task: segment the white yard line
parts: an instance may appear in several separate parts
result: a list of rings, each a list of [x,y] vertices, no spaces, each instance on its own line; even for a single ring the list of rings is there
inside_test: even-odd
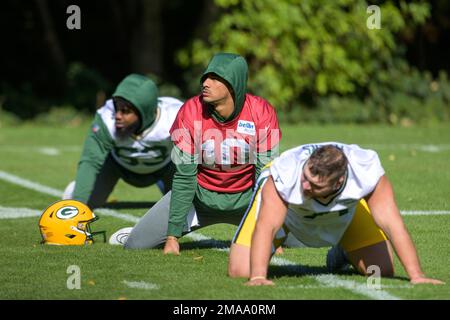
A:
[[[323,284],[320,284],[316,285],[295,285],[283,286],[279,285],[278,287],[282,289],[323,289],[332,288],[334,287],[329,284],[327,285]],[[411,289],[415,287],[412,285],[380,285],[381,290],[382,289]]]
[[[450,214],[450,211],[440,210],[434,211],[401,211],[401,214],[404,215],[446,215]]]
[[[436,153],[450,150],[450,144],[367,144],[366,147],[377,150],[400,150],[398,149],[405,150],[416,150],[433,153]]]
[[[63,191],[46,186],[17,176],[0,170],[0,179],[25,188],[42,193],[60,198],[62,197]],[[127,221],[133,222],[137,222],[139,218],[135,216],[123,214],[113,210],[107,209],[97,209],[95,210],[107,216],[111,216],[120,218]],[[402,210],[401,213],[403,215],[445,215],[450,214],[450,211],[446,210],[428,210],[414,211]]]
[[[0,145],[0,152],[4,152],[27,153],[34,152],[50,155],[54,156],[62,153],[71,152],[81,152],[82,146],[77,145],[69,146],[46,146],[24,145]]]
[[[400,300],[400,298],[390,294],[383,290],[379,289],[377,290],[371,289],[365,284],[354,281],[341,279],[336,276],[328,274],[310,276],[322,285],[322,287],[333,288],[343,288],[353,292],[367,297],[372,299],[383,300]],[[25,208],[8,208],[0,206],[0,219],[10,219],[32,217],[39,217],[42,211]],[[158,290],[159,286],[155,284],[142,281],[138,282],[133,282],[124,280],[123,283],[132,288],[147,290]],[[103,213],[116,218],[131,222],[135,222],[140,219],[136,217],[128,214],[117,213],[112,210],[103,211],[107,209],[102,209]],[[216,240],[198,233],[193,232],[185,236],[195,241],[209,241],[213,245],[219,246],[221,243]],[[303,267],[294,262],[278,257],[273,257],[271,261],[271,265],[284,266],[294,266],[300,269]],[[229,252],[229,248],[212,248],[215,250],[225,252]]]
[[[343,288],[348,290],[376,300],[400,300],[402,299],[389,293],[381,289],[371,289],[365,284],[359,282],[348,280],[344,280],[334,275],[328,274],[324,274],[320,275],[310,276],[318,282],[324,287],[333,288]],[[302,268],[301,266],[296,263],[283,258],[278,257],[274,256],[271,260],[271,265],[284,266],[292,266]],[[196,241],[211,241],[213,245],[215,242],[218,243],[218,241],[200,234],[194,232],[187,235],[186,236]],[[219,248],[214,248],[215,250],[224,251],[229,251],[229,249]]]
[[[52,156],[56,156],[60,155],[60,151],[58,149],[50,147],[42,147],[37,149],[38,152],[43,154],[46,155]]]
[[[383,300],[398,300],[401,299],[383,290],[376,290],[368,288],[365,284],[354,281],[341,279],[336,276],[328,274],[321,275],[309,276],[319,282],[321,286],[311,286],[310,288],[320,287],[337,288],[343,288],[362,295],[372,299]],[[40,211],[26,208],[10,208],[0,207],[0,219],[7,219],[31,217],[38,217],[41,213]],[[128,287],[147,290],[158,290],[159,286],[155,284],[142,281],[138,282],[133,282],[124,280],[124,282]],[[210,241],[212,245],[220,246],[220,242],[211,238],[198,233],[193,232],[185,236],[195,241]],[[107,212],[101,212],[104,214],[127,221],[131,222],[135,222],[139,219],[134,216],[115,212],[112,210],[107,210]],[[297,263],[278,257],[273,257],[271,261],[271,265],[284,266],[293,266],[301,268]],[[229,248],[212,248],[215,250],[228,252]],[[289,289],[297,288],[289,286]]]
[[[313,276],[317,281],[325,285],[333,287],[341,287],[347,289],[351,291],[368,297],[372,299],[379,300],[400,300],[402,299],[389,293],[381,289],[371,289],[365,284],[354,281],[346,280],[341,279],[334,275],[328,274],[321,275]]]
[[[140,217],[134,216],[129,214],[123,213],[118,212],[114,210],[103,208],[98,208],[100,209],[96,209],[93,211],[101,213],[103,215],[117,218],[130,222],[137,223],[140,219]]]
[[[137,281],[130,281],[124,280],[123,283],[127,286],[131,288],[137,289],[148,290],[159,290],[160,288],[157,284],[141,281],[135,282]]]
[[[32,209],[26,208],[22,208],[6,207],[0,206],[0,219],[14,219],[18,218],[39,217],[43,211]],[[138,222],[140,218],[132,215],[117,212],[109,209],[102,208],[100,209],[96,209],[95,212],[98,212],[105,216],[115,217],[129,222],[136,223]]]
[[[35,191],[53,196],[60,198],[62,197],[63,191],[58,190],[29,180],[25,179],[19,177],[0,170],[0,180],[3,180],[22,187]]]
[[[377,290],[368,288],[365,284],[354,281],[341,279],[336,276],[328,274],[312,276],[319,283],[328,287],[337,287],[346,289],[358,294],[374,299],[385,300],[399,300],[400,298],[380,289]],[[0,170],[0,179],[4,180],[17,185],[42,193],[58,197],[61,197],[62,191],[51,188],[4,172]],[[0,207],[0,216],[12,218],[38,216],[39,211],[25,208],[8,208]],[[103,214],[121,219],[127,221],[136,223],[140,218],[127,214],[121,213],[108,209],[99,209],[97,211]],[[297,264],[286,259],[274,257],[271,262],[273,265],[290,266],[302,267]],[[404,214],[416,215],[423,214],[449,214],[450,211],[405,211]],[[197,233],[191,233],[187,236],[196,241],[203,240],[211,241],[214,245],[218,241]],[[127,282],[123,282],[130,283],[135,286],[142,286],[146,288],[145,282]],[[215,250],[228,251],[228,249],[218,248]],[[148,284],[148,288],[153,288],[153,284]]]
[[[43,211],[26,208],[16,208],[6,207],[0,206],[0,219],[10,219],[23,218],[34,217],[38,217],[43,213],[41,212]]]
[[[363,295],[372,299],[379,300],[400,300],[402,299],[389,293],[381,289],[373,289],[368,287],[367,284],[355,281],[341,279],[337,276],[330,274],[318,274],[320,275],[309,276],[321,284],[327,287],[334,288],[343,288],[351,291],[355,293]],[[271,264],[279,266],[290,266],[297,267],[301,270],[302,266],[296,263],[280,257],[274,256],[271,260]]]

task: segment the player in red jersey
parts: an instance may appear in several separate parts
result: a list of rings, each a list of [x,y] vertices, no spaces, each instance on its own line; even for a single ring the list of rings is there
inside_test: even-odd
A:
[[[176,167],[172,185],[172,191],[168,193],[150,209],[132,230],[125,242],[125,248],[153,248],[165,242],[164,253],[179,254],[178,237],[197,228],[219,223],[228,223],[238,225],[251,200],[252,190],[257,176],[265,165],[278,154],[278,146],[281,136],[274,108],[264,99],[247,93],[247,83],[248,67],[244,58],[235,54],[219,53],[212,58],[201,78],[202,93],[186,101],[180,110],[171,129],[171,133],[174,144],[172,159]]]

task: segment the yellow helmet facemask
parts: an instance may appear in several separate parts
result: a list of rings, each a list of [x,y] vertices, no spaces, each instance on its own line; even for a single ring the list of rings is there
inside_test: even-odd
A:
[[[39,227],[43,239],[41,243],[59,245],[79,245],[90,244],[94,242],[93,236],[99,234],[103,235],[104,242],[106,242],[106,235],[105,231],[91,232],[90,224],[98,219],[87,205],[75,200],[60,200],[49,206],[43,213],[39,221]]]

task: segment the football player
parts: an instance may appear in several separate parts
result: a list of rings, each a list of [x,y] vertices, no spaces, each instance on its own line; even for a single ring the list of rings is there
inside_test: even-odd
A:
[[[73,199],[86,203],[91,209],[103,206],[119,179],[123,179],[126,183],[136,187],[145,187],[156,184],[164,195],[170,190],[174,171],[174,166],[171,160],[172,145],[169,130],[182,104],[180,100],[170,97],[158,97],[158,89],[152,80],[145,76],[131,73],[120,82],[112,96],[97,112],[89,132],[86,138],[75,181],[70,183],[64,192],[63,199]]]
[[[228,223],[238,225],[250,202],[255,179],[264,165],[268,163],[277,152],[281,135],[275,110],[267,101],[260,97],[247,93],[247,81],[248,67],[244,58],[238,55],[229,53],[220,53],[213,56],[201,78],[201,94],[187,100],[181,108],[171,129],[172,139],[174,143],[173,158],[176,168],[171,192],[167,193],[155,206],[151,208],[132,230],[125,243],[125,248],[152,248],[164,243],[164,253],[178,255],[180,250],[178,240],[181,236],[192,229],[218,223]]]
[[[323,247],[332,246],[327,257],[327,266],[330,271],[337,271],[350,264],[363,275],[369,274],[370,266],[378,266],[380,275],[390,277],[394,276],[392,244],[412,283],[428,283],[439,284],[443,282],[425,276],[421,268],[416,250],[397,207],[391,185],[375,151],[363,149],[356,145],[331,142],[327,143],[303,145],[285,152],[263,171],[258,180],[253,202],[242,221],[234,237],[230,253],[228,274],[233,277],[249,277],[248,285],[273,285],[272,281],[267,279],[268,264],[275,248],[283,243],[287,233],[291,233],[295,237],[306,247]]]

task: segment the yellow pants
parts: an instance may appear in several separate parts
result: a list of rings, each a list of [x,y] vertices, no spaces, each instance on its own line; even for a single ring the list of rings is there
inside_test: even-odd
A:
[[[387,238],[380,228],[375,223],[365,200],[361,199],[356,208],[355,213],[351,222],[340,241],[339,244],[346,252],[349,252],[378,243],[386,240]],[[264,185],[266,179],[264,179],[254,193],[251,205],[244,216],[233,239],[233,243],[239,244],[250,247],[253,233],[255,227],[260,204],[261,191]],[[273,244],[275,248],[282,244],[286,237],[275,237]],[[289,231],[286,226],[283,225],[283,232],[286,236]]]
[[[339,244],[346,252],[349,252],[387,240],[386,236],[380,228],[376,225],[365,200],[363,198],[358,204],[353,218],[340,241]]]

